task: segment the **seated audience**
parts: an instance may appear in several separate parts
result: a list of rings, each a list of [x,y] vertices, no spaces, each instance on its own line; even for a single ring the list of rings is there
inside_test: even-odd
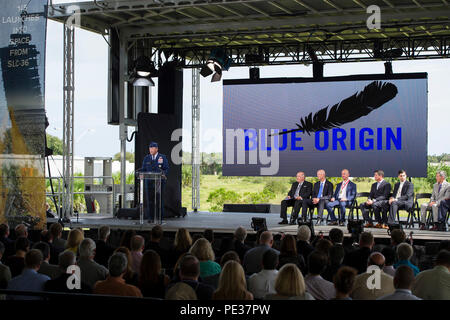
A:
[[[229,251],[222,255],[220,262],[220,265],[222,269],[226,262],[233,260],[239,263],[241,263],[239,257],[235,251]],[[202,281],[203,283],[211,285],[216,290],[219,284],[220,273],[217,273],[217,274],[203,278]]]
[[[145,241],[143,237],[139,235],[135,235],[131,240],[131,247],[132,269],[135,273],[139,274],[141,261],[143,256],[143,251],[145,247]]]
[[[247,286],[244,271],[240,263],[233,260],[230,260],[225,264],[220,276],[218,289],[213,293],[212,298],[214,300],[253,300],[253,295],[247,290]]]
[[[406,265],[400,265],[396,270],[393,282],[394,283],[395,291],[393,294],[387,295],[379,298],[376,300],[423,300],[412,294],[411,289],[413,284],[415,280],[415,277],[413,269]]]
[[[344,234],[342,230],[338,228],[332,228],[329,232],[329,238],[333,245],[339,245],[343,246],[344,236]]]
[[[6,262],[6,264],[9,268],[11,272],[11,275],[13,278],[21,274],[25,266],[25,256],[29,249],[29,242],[27,238],[25,237],[20,237],[16,239],[15,244],[15,249],[16,253],[8,258]]]
[[[167,300],[197,300],[197,296],[195,290],[189,285],[183,282],[179,282],[175,284],[166,292],[165,298]]]
[[[308,292],[317,300],[329,300],[335,298],[336,294],[335,289],[333,283],[322,278],[321,274],[325,269],[327,265],[328,258],[323,252],[315,251],[308,256],[308,274],[305,279],[306,287]]]
[[[105,225],[101,226],[98,230],[98,239],[96,242],[96,253],[94,259],[96,262],[105,267],[108,267],[107,263],[109,258],[113,253],[114,252],[114,248],[109,244],[108,245],[108,241],[110,234],[110,227]]]
[[[28,228],[23,224],[18,224],[15,228],[15,233],[16,239],[22,237],[28,238]]]
[[[273,242],[273,237],[272,233],[268,231],[261,232],[261,235],[259,241],[259,246],[253,248],[247,251],[244,257],[243,264],[244,269],[248,275],[260,272],[262,268],[262,258],[264,253],[268,250],[274,250],[279,255],[279,251],[272,248]]]
[[[38,272],[42,274],[46,275],[52,279],[54,279],[59,276],[61,272],[58,266],[56,265],[50,264],[49,262],[51,258],[50,253],[50,247],[47,243],[43,242],[39,242],[34,244],[33,249],[36,249],[40,250],[43,256],[43,261]]]
[[[68,268],[72,266],[76,265],[76,255],[71,251],[66,250],[60,254],[58,259],[59,261],[58,265],[60,270],[60,274],[57,278],[47,281],[44,286],[44,291],[54,292],[77,293],[92,293],[92,287],[87,285],[82,280],[80,284],[80,289],[75,288],[71,289],[68,288],[67,283],[68,279],[72,274],[67,272]],[[62,297],[56,299],[66,299]]]
[[[250,250],[251,247],[245,244],[245,240],[247,236],[247,231],[244,227],[240,226],[235,230],[234,235],[234,250],[239,256],[240,261],[243,261],[245,253],[249,250]]]
[[[5,254],[5,247],[3,243],[4,242],[0,242],[0,289],[6,289],[8,283],[11,279],[11,273],[9,267],[1,263],[3,262],[1,262],[4,252]],[[1,294],[0,296],[0,300],[2,300],[1,298]]]
[[[446,250],[440,250],[435,261],[435,267],[432,269],[423,271],[418,274],[412,289],[412,293],[419,298],[426,300],[450,300],[450,251]]]
[[[166,288],[169,283],[169,277],[161,273],[161,260],[158,254],[153,250],[147,250],[143,256],[142,261],[140,265],[139,280],[139,287],[144,297],[150,297],[164,299],[165,293]]]
[[[198,300],[210,300],[214,291],[213,287],[203,283],[199,282],[200,270],[200,263],[198,259],[193,255],[188,253],[180,259],[179,266],[178,276],[181,282],[185,283],[192,287],[195,290]],[[169,290],[174,284],[169,285]]]
[[[4,253],[1,261],[4,263],[6,262],[7,258],[15,253],[14,241],[9,238],[10,233],[9,226],[6,224],[1,223],[3,224],[0,224],[0,242],[2,242],[5,248],[5,252]]]
[[[173,245],[170,251],[170,265],[174,265],[179,258],[182,254],[188,252],[190,248],[192,245],[192,239],[188,230],[184,228],[179,228],[176,233],[174,240]]]
[[[9,281],[7,289],[9,290],[24,291],[28,291],[37,292],[44,291],[44,286],[46,282],[51,279],[47,276],[37,272],[39,269],[43,259],[42,254],[39,250],[33,249],[26,253],[25,258],[25,267],[22,273],[16,277],[13,278]],[[8,295],[8,299],[15,300],[40,300],[43,298],[36,296],[30,296]]]
[[[339,269],[333,278],[334,285],[336,292],[336,296],[335,300],[353,300],[350,296],[354,286],[355,279],[357,275],[357,270],[353,268],[344,266]]]
[[[125,283],[123,276],[127,269],[128,262],[125,254],[121,252],[115,252],[110,258],[108,262],[108,268],[109,274],[106,280],[100,280],[95,283],[93,293],[96,294],[108,295],[127,296],[142,297],[142,293],[136,286],[130,285]]]
[[[84,234],[82,230],[77,228],[70,230],[68,236],[66,244],[66,250],[67,250],[74,252],[77,256],[78,254],[78,250],[81,243],[84,239]]]
[[[136,231],[134,230],[126,230],[122,235],[119,246],[128,248],[129,250],[131,247],[131,241],[132,237],[136,235]]]
[[[326,239],[322,239],[318,240],[315,246],[315,251],[321,252],[322,253],[328,257],[329,255],[329,251],[333,246],[332,242]]]
[[[127,269],[123,277],[126,283],[131,285],[138,286],[138,273],[134,272],[132,268],[132,258],[131,253],[129,249],[123,246],[122,246],[118,248],[113,252],[115,253],[119,252],[124,253],[127,258]]]
[[[156,251],[159,255],[161,259],[162,265],[164,268],[168,267],[169,262],[170,264],[169,258],[169,254],[167,250],[162,247],[161,247],[160,243],[163,238],[164,234],[162,227],[158,225],[157,225],[152,228],[152,229],[150,233],[150,239],[146,244],[146,246],[144,252],[147,250],[152,250]]]
[[[96,246],[94,241],[89,238],[85,238],[81,243],[79,247],[79,257],[77,263],[80,269],[81,273],[81,281],[86,284],[92,288],[97,281],[106,279],[108,272],[106,268],[99,264],[94,261],[95,253]]]
[[[395,273],[394,262],[396,259],[396,254],[395,250],[391,247],[390,248],[389,246],[382,249],[381,253],[385,258],[385,265],[383,269],[384,272],[389,275],[393,277],[395,276]]]
[[[325,270],[322,274],[323,278],[328,281],[333,282],[333,277],[342,266],[343,261],[345,256],[345,251],[343,246],[338,244],[330,248],[329,253],[328,265],[327,266]]]
[[[379,287],[378,289],[374,279],[373,283],[373,287],[368,287],[368,278],[373,276],[374,272],[365,272],[360,274],[356,277],[354,287],[351,296],[354,300],[374,300],[385,295],[394,293],[395,289],[393,285],[393,278],[382,271],[384,267],[385,262],[385,258],[380,252],[375,252],[370,255],[368,259],[367,266],[374,266],[370,268],[379,268],[380,276]]]
[[[263,299],[267,295],[272,294],[276,294],[275,286],[276,278],[278,274],[277,267],[279,263],[279,256],[275,251],[271,250],[267,250],[263,255],[262,264],[262,270],[258,273],[253,274],[248,280],[248,289],[253,295],[255,299]]]
[[[49,230],[51,241],[52,246],[55,251],[56,255],[56,260],[58,260],[59,253],[63,252],[65,250],[66,246],[66,239],[65,241],[62,237],[63,226],[59,223],[52,223],[50,226]]]
[[[190,251],[191,254],[197,257],[200,262],[200,277],[203,278],[217,274],[221,272],[221,268],[219,264],[215,262],[215,255],[210,243],[206,238],[201,238],[196,241],[191,248]]]
[[[374,243],[374,239],[373,235],[369,232],[364,232],[360,234],[359,244],[359,248],[349,253],[345,256],[343,264],[355,268],[358,272],[358,274],[364,273],[367,268],[367,262],[373,247]]]
[[[297,266],[293,264],[285,264],[279,271],[276,278],[275,283],[275,289],[276,293],[266,295],[264,299],[267,300],[314,300],[313,296],[306,291],[305,282],[303,276]]]
[[[398,262],[393,266],[396,270],[399,266],[404,265],[409,266],[413,271],[415,276],[420,272],[419,268],[411,263],[410,260],[413,254],[413,250],[412,246],[407,243],[402,243],[397,246],[397,252]]]
[[[284,265],[288,263],[292,263],[296,265],[305,275],[306,269],[305,262],[302,255],[297,253],[296,241],[294,236],[288,234],[281,240],[281,245],[279,259],[279,263],[277,269],[280,269]]]
[[[307,261],[307,257],[308,257],[310,253],[314,251],[314,247],[309,243],[311,236],[311,229],[306,225],[302,225],[298,227],[297,236],[297,247],[298,253],[302,254],[303,257],[305,262]]]

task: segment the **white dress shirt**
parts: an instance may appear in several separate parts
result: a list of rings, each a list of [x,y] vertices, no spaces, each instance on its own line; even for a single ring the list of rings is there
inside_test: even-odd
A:
[[[400,182],[399,188],[397,194],[395,196],[395,200],[396,200],[401,197],[401,193],[403,186],[405,182],[404,180],[404,182]]]
[[[329,300],[335,298],[336,294],[334,284],[324,279],[319,275],[312,275],[308,274],[305,279],[305,282],[307,290],[316,300]]]
[[[262,299],[268,294],[276,294],[275,287],[275,283],[276,277],[279,271],[275,269],[273,270],[268,270],[264,269],[258,273],[253,274],[248,280],[248,290],[253,294],[254,298],[258,299]]]

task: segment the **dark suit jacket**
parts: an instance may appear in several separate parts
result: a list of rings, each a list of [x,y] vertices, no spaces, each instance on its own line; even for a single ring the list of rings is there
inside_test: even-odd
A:
[[[308,199],[311,197],[313,185],[309,182],[308,181],[304,181],[301,188],[300,187],[299,196],[303,199]],[[289,190],[288,196],[290,196],[292,200],[293,198],[299,183],[298,182],[294,182],[291,187],[290,192]]]
[[[371,253],[370,249],[366,247],[362,247],[362,248],[357,249],[349,253],[345,256],[343,264],[354,268],[357,270],[359,275],[367,270],[367,265],[368,257],[369,257]]]
[[[369,198],[370,199],[374,199],[377,201],[384,200],[388,200],[391,191],[391,187],[390,183],[389,183],[384,180],[383,180],[378,189],[377,191],[377,182],[373,183],[371,187]]]
[[[346,199],[351,202],[352,201],[355,199],[357,191],[357,187],[356,184],[351,181],[349,181],[346,191]],[[337,201],[339,194],[342,184],[342,182],[341,182],[337,184],[333,198],[334,197]]]
[[[332,198],[333,194],[333,185],[330,181],[326,180],[323,188],[322,195],[321,199],[326,199],[328,200]],[[320,188],[320,181],[319,181],[314,184],[314,189],[312,194],[312,198],[317,198]]]
[[[408,181],[405,181],[403,187],[401,191],[401,196],[397,200],[405,201],[409,205],[412,207],[414,199],[414,184]],[[394,199],[396,195],[400,186],[400,182],[397,182],[394,187],[393,195]]]
[[[94,259],[96,262],[106,267],[108,267],[108,260],[113,253],[114,252],[114,248],[112,247],[104,241],[102,240],[97,240],[96,243],[96,253]]]

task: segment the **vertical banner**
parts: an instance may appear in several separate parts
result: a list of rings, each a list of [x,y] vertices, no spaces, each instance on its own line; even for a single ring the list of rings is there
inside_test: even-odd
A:
[[[46,223],[45,202],[44,155],[45,151],[45,113],[44,98],[46,26],[47,20],[47,0],[1,0],[0,5],[0,60],[1,64],[0,85],[0,223],[8,222],[13,225],[22,222],[38,229],[42,228]]]

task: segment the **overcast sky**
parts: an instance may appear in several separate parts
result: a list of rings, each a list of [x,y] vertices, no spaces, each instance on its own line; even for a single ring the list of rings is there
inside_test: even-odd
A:
[[[108,45],[100,35],[77,29],[75,37],[75,129],[75,156],[111,156],[120,151],[119,128],[107,124],[107,75]],[[429,60],[403,61],[393,61],[393,73],[428,72],[428,154],[450,153],[449,125],[450,109],[448,96],[450,63],[450,59],[433,59]],[[62,138],[63,112],[62,86],[63,82],[63,29],[62,24],[49,20],[47,32],[46,73],[46,110],[50,125],[46,132]],[[222,143],[220,133],[222,129],[222,82],[211,83],[210,78],[201,78],[200,90],[201,146],[201,152],[222,152]],[[324,64],[324,76],[338,76],[356,74],[384,73],[384,62],[363,62],[357,63]],[[183,126],[186,130],[186,134],[183,138],[183,150],[191,152],[191,80],[192,74],[190,69],[185,69],[184,74],[183,115]],[[260,77],[312,77],[312,66],[297,65],[299,66],[272,66],[260,68]],[[236,67],[223,74],[223,79],[248,78],[248,67]],[[153,87],[153,110],[155,110],[156,94],[157,88]],[[126,144],[128,151],[134,151],[134,142]],[[134,130],[133,126],[129,130],[129,137]],[[55,0],[54,3],[71,2]]]

